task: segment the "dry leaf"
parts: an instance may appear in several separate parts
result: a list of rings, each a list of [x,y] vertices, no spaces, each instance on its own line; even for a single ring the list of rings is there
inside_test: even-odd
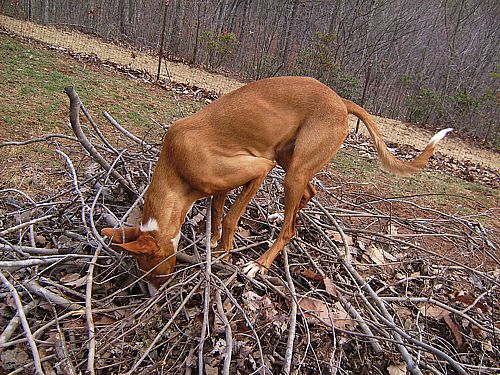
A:
[[[110,325],[115,323],[116,321],[116,320],[108,316],[104,315],[98,315],[94,314],[93,316],[95,325]]]
[[[304,297],[299,300],[299,305],[304,312],[304,315],[309,322],[315,324],[325,324],[320,321],[325,321],[328,325],[330,322],[330,312],[327,304],[320,300],[308,297]]]
[[[208,375],[218,375],[218,369],[217,367],[213,367],[207,364],[205,364],[204,373]]]
[[[238,230],[238,234],[243,237],[246,238],[248,238],[252,236],[251,230],[239,227]]]
[[[357,243],[358,248],[363,251],[366,251],[369,245],[369,242],[365,240],[361,239],[358,238]]]
[[[480,309],[485,314],[489,312],[488,306],[483,303],[480,301],[476,302],[476,297],[470,293],[463,292],[459,292],[461,293],[455,297],[455,302],[460,302],[466,308],[475,303],[474,307],[476,307]]]
[[[339,232],[332,230],[329,229],[324,232],[328,235],[329,238],[338,243],[343,244],[343,240],[341,235]],[[354,244],[353,240],[351,236],[345,235],[347,244],[348,246],[352,246]]]
[[[201,213],[198,213],[198,214],[192,217],[189,221],[190,224],[195,226],[205,218]]]
[[[331,295],[331,296],[336,298],[337,296],[337,291],[335,286],[331,280],[330,278],[326,277],[323,280],[325,287],[326,292]]]
[[[395,310],[395,311],[397,315],[400,319],[405,320],[412,317],[413,315],[410,309],[405,307],[398,306]]]
[[[445,309],[438,306],[432,305],[422,304],[417,306],[424,316],[438,320],[443,319],[448,326],[454,337],[457,347],[460,348],[463,344],[463,339],[459,327],[455,324],[451,318],[449,311]]]
[[[63,330],[71,331],[75,331],[86,330],[86,323],[81,319],[76,319],[76,320],[64,322],[62,326]]]
[[[30,357],[27,352],[17,347],[13,348],[15,349],[10,350],[6,350],[0,353],[0,359],[2,366],[0,369],[1,370],[2,368],[8,371],[14,370],[20,368],[28,362]]]
[[[345,310],[341,304],[340,302],[336,302],[334,306],[335,308],[332,317],[334,324],[334,326],[340,329],[346,330],[355,328],[357,324],[355,320],[353,320]]]
[[[78,287],[85,285],[86,281],[86,277],[79,277],[82,275],[75,273],[71,273],[73,274],[68,274],[62,277],[61,277],[60,281],[65,285],[69,286]]]
[[[320,300],[308,297],[304,297],[299,300],[299,305],[304,311],[305,318],[312,324],[320,324],[326,326],[331,329],[332,324],[337,328],[345,330],[356,326],[356,322],[352,319],[350,317],[339,302],[336,303],[333,310],[324,302]]]
[[[38,236],[35,236],[35,241],[38,245],[45,246],[47,242],[47,240],[44,236],[40,235],[36,235]]]
[[[448,314],[450,313],[446,310],[442,308],[435,305],[423,304],[419,304],[418,308],[423,315],[423,316],[434,319],[439,320],[443,318],[443,316]]]
[[[132,210],[127,219],[126,224],[133,226],[137,226],[140,225],[142,216],[142,211],[140,207],[139,206],[135,206]]]
[[[405,364],[391,364],[387,369],[389,375],[406,375],[407,371],[407,368]]]
[[[315,272],[309,269],[305,269],[300,271],[300,275],[312,281],[319,281],[323,280],[323,277]]]
[[[260,302],[262,299],[262,297],[255,293],[251,291],[248,291],[244,293],[243,292],[242,297],[245,303],[245,306],[252,311],[256,311],[257,310],[261,307],[261,303]]]
[[[380,249],[373,244],[371,244],[366,251],[365,254],[374,263],[378,265],[384,265],[388,263],[389,262],[393,262],[397,261],[397,258],[396,258],[389,253],[381,249]]]
[[[482,349],[489,352],[493,352],[493,346],[491,342],[491,340],[485,340],[481,341],[481,343]]]
[[[460,349],[461,348],[463,344],[463,340],[462,335],[459,329],[459,328],[452,319],[449,313],[443,316],[444,320],[447,324],[451,331],[453,335],[458,349]]]
[[[268,221],[272,223],[279,223],[283,222],[284,218],[284,214],[280,212],[275,213],[271,214],[268,217]]]
[[[242,296],[244,303],[245,308],[249,310],[249,316],[253,319],[257,318],[274,323],[276,320],[279,313],[275,305],[271,299],[267,296],[261,296],[251,291],[248,291],[244,293],[243,292]]]

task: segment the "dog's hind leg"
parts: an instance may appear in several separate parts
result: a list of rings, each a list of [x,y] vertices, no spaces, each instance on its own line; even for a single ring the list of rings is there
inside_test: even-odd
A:
[[[224,206],[227,195],[227,191],[222,193],[216,194],[213,196],[211,214],[211,247],[216,248],[218,243],[221,238],[222,232],[222,218],[224,210]]]
[[[253,277],[257,272],[266,273],[274,260],[295,234],[295,222],[298,210],[304,207],[311,198],[315,195],[316,191],[312,186],[309,181],[328,161],[332,159],[347,135],[348,130],[347,121],[347,113],[342,119],[342,123],[338,123],[336,127],[323,121],[312,122],[303,126],[297,137],[292,153],[286,163],[286,174],[284,183],[285,197],[285,208],[283,225],[277,239],[271,247],[255,262],[250,262],[244,270],[248,275]]]

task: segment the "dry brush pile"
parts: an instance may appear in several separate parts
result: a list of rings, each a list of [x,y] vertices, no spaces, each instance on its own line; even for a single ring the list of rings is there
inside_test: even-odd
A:
[[[127,224],[135,225],[140,218],[139,207],[158,155],[158,148],[134,136],[107,115],[126,147],[115,148],[87,113],[74,91],[67,90],[71,100],[71,122],[75,137],[52,135],[33,141],[50,143],[65,166],[66,186],[46,199],[37,201],[19,189],[1,189],[0,268],[0,353],[2,372],[60,374],[95,373],[188,373],[227,374],[272,373],[405,374],[408,368],[411,374],[473,373],[498,373],[498,297],[499,273],[473,263],[476,254],[489,261],[490,269],[499,269],[496,233],[473,219],[452,215],[420,205],[409,199],[376,199],[342,193],[318,179],[314,181],[320,197],[299,214],[296,237],[266,275],[251,279],[241,272],[243,265],[264,252],[280,230],[274,214],[283,210],[282,171],[276,168],[268,177],[241,220],[231,263],[218,260],[205,245],[206,200],[196,203],[184,224],[175,274],[156,294],[150,296],[132,257],[112,249],[98,231],[103,226]],[[81,127],[78,115],[81,109],[90,121],[89,127]],[[463,257],[444,257],[445,250]]]

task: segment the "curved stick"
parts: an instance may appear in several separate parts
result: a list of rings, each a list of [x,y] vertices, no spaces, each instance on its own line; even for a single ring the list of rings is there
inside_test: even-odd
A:
[[[198,360],[199,374],[201,375],[204,373],[203,358],[203,352],[207,329],[209,323],[210,297],[211,271],[212,264],[211,243],[211,217],[212,197],[207,197],[206,216],[206,257],[205,278],[204,299],[203,320],[198,351]]]
[[[296,332],[297,303],[297,297],[296,292],[290,272],[289,264],[288,260],[287,247],[283,248],[283,256],[285,264],[285,273],[287,282],[290,290],[291,296],[291,301],[290,299],[291,307],[288,334],[283,371],[284,374],[291,374],[291,368],[292,364],[294,343]]]
[[[351,263],[349,257],[342,253],[342,251],[327,237],[325,238],[332,247],[336,253],[344,267],[349,273],[360,289],[368,293],[368,294],[374,302],[382,315],[389,322],[395,326],[394,321],[383,303],[370,286],[359,274],[354,268]],[[398,331],[394,330],[390,333],[397,342],[398,342],[397,347],[406,365],[409,372],[415,375],[422,375],[421,371],[406,348]],[[312,202],[322,211],[332,224],[335,224],[335,220],[332,216],[317,200],[313,199]],[[307,217],[313,226],[318,229],[318,226],[311,218]],[[342,230],[339,225],[335,227],[340,231]]]
[[[82,130],[79,120],[79,111],[82,104],[78,95],[73,87],[66,87],[64,91],[68,96],[70,100],[70,121],[72,129],[82,146],[87,150],[94,160],[98,163],[108,172],[131,194],[136,195],[137,193],[135,190],[124,177],[115,170],[111,168],[110,164],[106,161],[88,139]]]
[[[151,145],[150,145],[143,140],[139,138],[124,128],[107,112],[103,112],[104,117],[109,121],[111,125],[112,125],[130,139],[135,142],[153,152],[157,154],[159,154],[160,150],[155,147]]]
[[[88,351],[87,372],[92,375],[96,373],[94,368],[95,362],[96,341],[95,336],[95,327],[92,314],[92,293],[93,275],[94,267],[96,263],[103,245],[98,245],[88,269],[86,279],[85,309],[86,320],[87,324],[88,334]]]

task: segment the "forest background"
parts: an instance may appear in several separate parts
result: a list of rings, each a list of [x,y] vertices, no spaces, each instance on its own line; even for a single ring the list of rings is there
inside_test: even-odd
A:
[[[452,126],[498,150],[499,144],[500,63],[498,57],[500,2],[493,0],[333,0],[172,0],[168,1],[136,0],[0,0],[0,9],[3,14],[44,24],[68,27],[141,48],[164,51],[169,57],[246,80],[253,80],[276,75],[308,75],[319,79],[345,97],[362,103],[373,113],[418,124],[436,126]]]

